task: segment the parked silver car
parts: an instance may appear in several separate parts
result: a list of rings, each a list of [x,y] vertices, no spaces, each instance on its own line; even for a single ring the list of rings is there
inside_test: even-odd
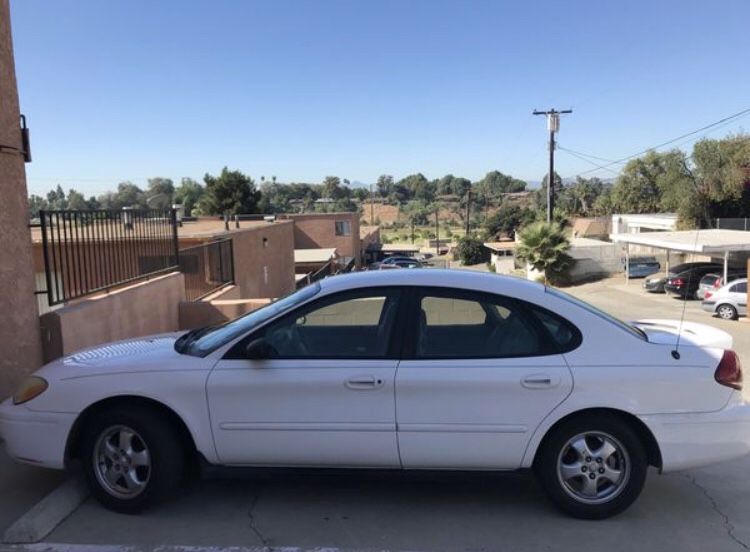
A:
[[[747,278],[747,270],[731,270],[728,274],[726,283],[724,280],[722,274],[716,273],[711,273],[707,274],[701,278],[698,289],[696,293],[698,299],[704,299],[706,291],[710,290],[712,293],[727,284],[741,278]]]
[[[703,310],[716,314],[721,318],[731,320],[736,319],[740,316],[747,316],[747,301],[748,295],[747,278],[735,280],[715,291],[706,290],[702,304]]]

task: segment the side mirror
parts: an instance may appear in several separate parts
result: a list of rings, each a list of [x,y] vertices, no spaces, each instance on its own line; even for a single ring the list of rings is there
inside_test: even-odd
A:
[[[250,360],[261,360],[270,358],[272,355],[273,349],[264,338],[253,339],[246,347],[245,350],[246,357]]]

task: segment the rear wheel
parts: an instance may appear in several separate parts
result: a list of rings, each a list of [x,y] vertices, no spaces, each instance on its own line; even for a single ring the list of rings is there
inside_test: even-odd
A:
[[[535,470],[545,490],[554,503],[565,512],[575,517],[587,519],[601,519],[620,513],[633,503],[640,493],[644,484],[648,465],[646,452],[637,435],[628,424],[616,417],[593,414],[589,417],[574,418],[564,423],[553,431],[545,440],[535,463]]]
[[[733,320],[739,316],[735,307],[729,304],[721,304],[716,308],[716,312],[720,318],[727,320]]]
[[[107,508],[124,513],[136,513],[166,497],[177,488],[182,480],[185,468],[185,449],[177,431],[169,422],[149,408],[135,407],[130,409],[116,408],[100,414],[86,427],[81,457],[85,475],[92,494]]]

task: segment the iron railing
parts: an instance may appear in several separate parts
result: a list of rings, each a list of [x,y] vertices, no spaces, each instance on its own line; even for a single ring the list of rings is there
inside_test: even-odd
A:
[[[187,301],[197,301],[225,286],[234,283],[234,268],[232,239],[223,239],[216,241],[202,244],[197,246],[181,249],[179,253],[179,267],[184,276]]]
[[[176,214],[174,210],[122,210],[61,211],[40,211],[40,229],[45,269],[45,289],[37,293],[46,293],[48,305],[52,306],[176,269],[178,265],[178,258]]]
[[[315,272],[306,274],[304,278],[299,279],[296,283],[296,289],[299,289],[328,276],[338,274],[350,272],[355,268],[356,260],[353,256],[341,264],[333,262],[329,262]]]
[[[750,231],[750,218],[716,218],[715,221],[715,228],[720,229],[728,229],[735,230]]]

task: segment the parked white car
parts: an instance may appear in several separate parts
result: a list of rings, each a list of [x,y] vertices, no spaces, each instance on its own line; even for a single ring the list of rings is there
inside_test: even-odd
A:
[[[748,286],[748,282],[747,278],[743,278],[732,281],[715,291],[709,290],[705,290],[702,305],[703,310],[716,314],[722,319],[733,320],[741,316],[747,316]]]
[[[30,377],[0,408],[0,431],[10,455],[23,462],[59,469],[80,462],[94,495],[108,508],[135,513],[178,487],[190,459],[223,466],[350,467],[398,469],[514,470],[532,467],[554,502],[569,514],[586,518],[604,518],[626,509],[640,494],[649,464],[664,472],[698,467],[750,453],[750,406],[741,398],[742,374],[738,357],[729,348],[732,339],[723,331],[703,332],[694,323],[675,348],[677,322],[659,321],[626,324],[558,290],[523,280],[486,273],[451,270],[393,270],[330,277],[234,321],[212,328],[124,341],[84,350],[50,363]]]

